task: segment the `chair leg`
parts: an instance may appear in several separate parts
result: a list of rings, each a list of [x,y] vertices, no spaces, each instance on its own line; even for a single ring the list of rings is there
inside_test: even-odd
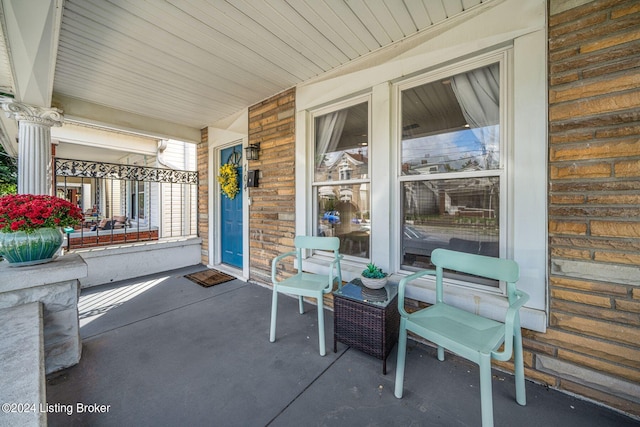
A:
[[[277,316],[278,294],[277,290],[273,288],[272,303],[271,317],[270,334],[270,342],[275,342],[276,336],[276,320]]]
[[[397,347],[396,374],[394,395],[398,398],[402,398],[403,392],[403,385],[406,355],[407,332],[406,327],[406,319],[401,317],[400,321],[398,342]]]
[[[493,413],[491,373],[491,358],[490,354],[480,354],[479,362],[480,380],[481,403],[482,425],[484,427],[493,427]]]
[[[438,346],[437,349],[437,357],[439,361],[444,361],[445,357],[445,354],[444,349],[442,346]]]
[[[514,368],[516,392],[516,399],[517,403],[523,406],[526,405],[526,396],[524,372],[523,359],[522,339],[521,330],[519,326],[519,322],[516,322],[516,329],[514,332]]]
[[[304,314],[304,300],[303,296],[299,296],[299,312],[300,314]]]
[[[318,324],[319,346],[319,351],[321,356],[325,356],[326,352],[325,345],[325,334],[324,315],[323,302],[323,298],[322,294],[317,298],[318,320]]]

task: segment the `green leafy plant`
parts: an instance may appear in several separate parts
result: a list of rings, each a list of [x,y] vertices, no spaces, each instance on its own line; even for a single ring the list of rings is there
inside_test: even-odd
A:
[[[377,279],[379,279],[387,277],[387,273],[384,273],[382,269],[374,264],[375,263],[368,263],[366,269],[362,271],[362,276],[366,278]]]
[[[17,163],[16,159],[8,155],[0,143],[0,196],[6,194],[15,194],[17,191]]]

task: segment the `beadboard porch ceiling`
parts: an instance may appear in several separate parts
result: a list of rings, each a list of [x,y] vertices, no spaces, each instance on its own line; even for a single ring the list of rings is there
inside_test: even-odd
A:
[[[194,128],[200,129],[286,89],[340,67],[400,40],[413,36],[449,19],[501,0],[219,0],[64,0],[52,89],[54,99],[78,100],[86,103]],[[4,90],[11,93],[10,83]]]

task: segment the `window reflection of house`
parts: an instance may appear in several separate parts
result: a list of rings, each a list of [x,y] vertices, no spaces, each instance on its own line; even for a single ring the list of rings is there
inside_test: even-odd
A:
[[[367,226],[368,222],[369,198],[368,183],[349,183],[355,179],[368,179],[368,159],[361,152],[353,153],[344,151],[332,162],[324,165],[324,170],[330,181],[336,180],[344,184],[318,187],[319,204],[323,213],[319,229],[321,235],[329,235],[341,238],[341,251],[346,254],[362,257],[368,257],[369,247],[369,234],[370,230]]]
[[[317,235],[338,236],[341,241],[340,253],[357,257],[368,258],[370,237],[369,216],[370,207],[368,145],[369,103],[356,100],[350,104],[328,112],[318,112],[314,119],[315,129],[315,154],[314,195],[317,205]]]
[[[499,199],[505,188],[501,184],[505,179],[500,163],[499,153],[506,143],[501,138],[500,115],[501,89],[499,83],[501,62],[496,62],[442,79],[409,85],[401,91],[403,133],[401,142],[403,215],[402,264],[410,268],[428,266],[431,250],[441,247],[499,257],[499,241],[505,231],[500,225]]]

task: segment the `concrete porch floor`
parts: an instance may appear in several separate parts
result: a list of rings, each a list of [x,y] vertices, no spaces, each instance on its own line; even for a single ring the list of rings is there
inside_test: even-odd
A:
[[[476,366],[449,355],[445,362],[438,362],[433,348],[409,341],[404,398],[396,399],[393,394],[395,374],[395,347],[388,359],[386,376],[382,374],[381,361],[339,343],[337,353],[333,352],[333,323],[331,311],[326,314],[327,356],[318,355],[316,307],[307,303],[307,313],[299,315],[295,298],[280,297],[277,342],[269,343],[271,290],[257,285],[236,280],[205,289],[182,276],[205,268],[201,265],[147,277],[88,289],[81,295],[80,316],[83,353],[79,365],[48,376],[47,382],[48,426],[410,426],[480,426],[479,378]],[[495,426],[639,426],[640,422],[600,406],[527,381],[527,406],[516,404],[513,376],[494,371],[493,391]],[[78,412],[78,404],[97,405],[86,409],[104,409],[104,413]]]

